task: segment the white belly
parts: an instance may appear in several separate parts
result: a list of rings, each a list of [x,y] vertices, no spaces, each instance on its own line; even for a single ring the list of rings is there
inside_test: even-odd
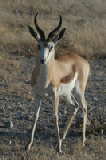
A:
[[[71,82],[71,83],[64,84],[60,84],[59,92],[59,96],[65,96],[72,92],[72,91],[75,86],[76,75],[75,77]]]
[[[70,84],[61,84],[59,90],[59,96],[65,96],[72,92],[73,89],[75,85],[75,82],[72,86],[72,83],[68,83]]]
[[[32,89],[34,93],[42,97],[49,97],[53,96],[56,92],[57,88],[54,87],[53,89],[52,85],[49,85],[45,88],[42,87],[42,84],[41,86],[38,84],[37,84],[33,86]],[[77,77],[76,73],[75,76],[73,80],[72,79],[71,83],[63,84],[61,82],[59,89],[59,96],[65,96],[72,92],[72,91],[75,86],[75,82],[77,78]]]

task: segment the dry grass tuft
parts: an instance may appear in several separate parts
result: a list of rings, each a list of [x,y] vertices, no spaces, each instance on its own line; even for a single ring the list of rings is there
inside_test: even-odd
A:
[[[105,56],[106,52],[106,39],[104,35],[106,34],[106,5],[105,1],[96,0],[92,1],[82,0],[78,1],[78,0],[74,1],[70,0],[63,1],[55,0],[56,1],[48,0],[49,1],[41,0],[40,1],[34,0],[30,0],[32,1],[26,0],[21,1],[17,0],[15,1],[9,0],[0,2],[1,15],[0,16],[1,21],[0,24],[0,34],[1,38],[0,41],[0,45],[1,51],[9,51],[28,52],[28,49],[31,48],[33,53],[36,49],[36,44],[37,44],[28,32],[27,26],[28,24],[34,27],[33,19],[36,13],[40,12],[39,19],[38,17],[38,22],[42,29],[45,31],[46,35],[58,24],[58,19],[59,19],[58,15],[61,14],[63,18],[63,27],[67,27],[67,31],[63,39],[57,47],[62,49],[61,50],[57,49],[57,53],[59,54],[63,53],[67,51],[74,51],[83,56],[90,57],[101,57]],[[61,47],[64,41],[65,45]]]
[[[12,144],[10,145],[11,144],[4,145],[6,144],[1,144],[0,148],[4,155],[8,154],[8,159],[10,156],[10,159],[24,159],[39,160],[37,159],[44,160],[49,159],[56,160],[54,159],[61,160],[59,159],[66,160],[71,160],[75,159],[76,160],[80,160],[84,159],[89,160],[100,159],[105,160],[106,154],[106,149],[105,151],[106,145],[106,140],[104,138],[100,137],[93,137],[92,135],[91,139],[89,139],[87,146],[83,148],[82,146],[82,142],[79,140],[78,140],[73,144],[71,144],[63,151],[66,152],[61,155],[57,154],[53,147],[50,147],[45,144],[42,148],[39,144],[37,147],[32,147],[31,151],[29,152],[25,152],[20,146],[17,142],[17,141],[12,140]]]
[[[0,66],[1,64],[0,73],[0,79],[2,86],[1,84],[2,94],[5,93],[9,95],[10,96],[14,95],[19,96],[22,98],[22,96],[25,100],[27,97],[27,99],[31,99],[32,98],[31,91],[31,87],[28,87],[30,86],[26,84],[25,86],[25,83],[23,88],[22,85],[19,80],[20,72],[20,66],[22,66],[22,64],[21,60],[17,61],[19,60],[13,60],[9,59],[12,58],[8,56],[8,54],[6,55],[4,57],[4,55],[0,57]],[[25,81],[28,77],[28,73],[27,76],[24,75],[20,77],[21,81]],[[8,91],[7,89],[8,87]]]
[[[100,137],[94,137],[92,134],[91,139],[87,140],[86,143],[86,147],[82,147],[82,142],[83,141],[79,140],[73,144],[72,145],[72,146],[67,149],[69,150],[66,150],[66,154],[71,155],[72,160],[73,158],[77,160],[77,159],[79,160],[86,159],[90,159],[92,160],[97,158],[98,159],[105,159],[106,153],[105,149],[106,147],[106,140],[104,138]]]

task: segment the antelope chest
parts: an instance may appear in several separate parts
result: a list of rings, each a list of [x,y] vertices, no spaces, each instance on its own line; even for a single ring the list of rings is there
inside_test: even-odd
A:
[[[38,85],[34,85],[32,88],[33,92],[38,95],[42,97],[49,97],[53,96],[56,92],[57,88],[53,87],[51,86],[53,85],[48,85],[48,87],[47,88],[43,88]],[[75,81],[70,82],[72,83],[64,84],[60,84],[59,91],[59,96],[65,96],[69,94],[69,92],[70,94],[73,89],[75,85]]]
[[[52,87],[52,85],[49,85],[45,88],[44,88],[41,86],[36,84],[36,85],[33,86],[32,89],[34,93],[42,97],[50,97],[54,95],[55,93],[55,88]]]
[[[33,92],[38,95],[42,97],[50,97],[54,95],[55,95],[57,88],[52,86],[51,84],[46,84],[45,87],[40,83],[38,83],[32,87]],[[70,83],[64,84],[61,83],[59,89],[59,96],[67,96],[70,92],[71,94],[71,92],[75,86],[75,84],[76,78],[74,78]]]
[[[42,97],[49,97],[54,96],[57,90],[57,88],[52,86],[52,84],[49,84],[48,81],[48,76],[46,76],[46,75],[42,77],[40,74],[37,79],[37,83],[32,87],[33,92],[38,95]],[[77,74],[75,74],[75,76],[73,80],[69,83],[65,84],[61,83],[59,87],[59,91],[57,92],[59,92],[59,96],[67,96],[70,92],[71,94],[71,92],[75,86],[75,82],[77,79]]]

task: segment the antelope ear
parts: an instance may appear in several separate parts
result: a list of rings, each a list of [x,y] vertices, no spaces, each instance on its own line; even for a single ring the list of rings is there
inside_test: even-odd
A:
[[[28,29],[32,36],[39,42],[40,40],[40,38],[34,30],[33,28],[28,25]]]
[[[55,35],[55,38],[53,40],[54,44],[56,45],[60,38],[61,39],[62,38],[65,32],[66,28],[63,28],[59,33],[56,37]]]

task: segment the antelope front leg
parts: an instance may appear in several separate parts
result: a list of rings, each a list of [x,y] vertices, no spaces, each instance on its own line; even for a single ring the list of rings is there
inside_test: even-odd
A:
[[[53,107],[54,111],[53,110],[54,114],[53,112],[55,119],[55,123],[57,134],[57,152],[61,152],[61,143],[59,134],[59,130],[58,119],[58,110],[59,100],[59,96],[57,92],[56,95],[53,97],[52,98]]]
[[[85,137],[86,128],[87,118],[87,106],[85,98],[84,97],[83,104],[83,146],[85,146],[85,142],[86,138]]]
[[[36,128],[36,124],[39,116],[40,107],[41,103],[40,104],[41,98],[42,97],[40,97],[35,94],[34,96],[35,100],[35,104],[36,106],[34,118],[32,126],[32,130],[29,142],[27,146],[26,147],[27,150],[30,150],[31,146],[33,142],[34,134]]]

